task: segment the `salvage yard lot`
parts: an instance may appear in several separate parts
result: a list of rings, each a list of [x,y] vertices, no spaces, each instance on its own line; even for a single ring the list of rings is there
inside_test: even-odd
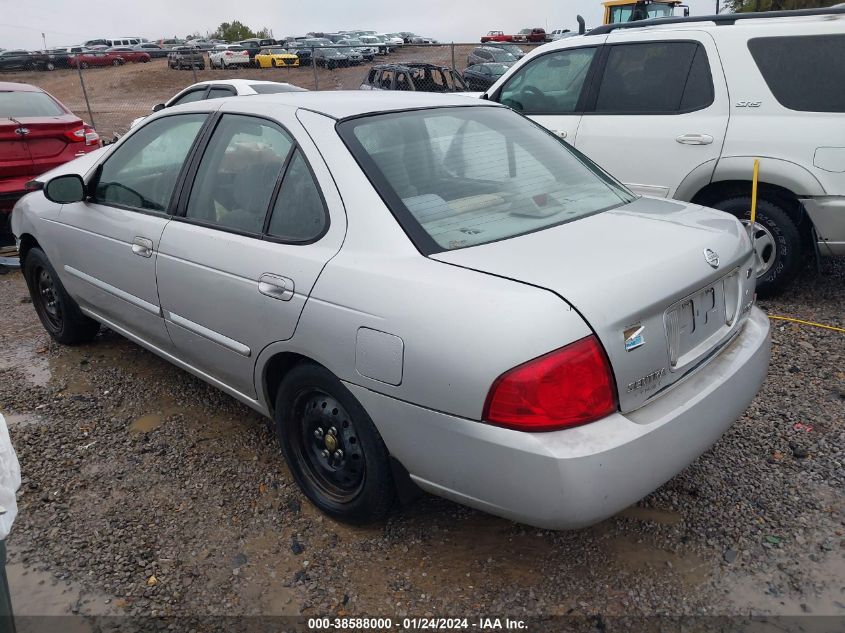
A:
[[[103,138],[110,139],[117,133],[125,132],[134,118],[147,115],[153,105],[164,102],[188,85],[194,83],[194,74],[189,70],[174,70],[169,68],[166,59],[158,59],[146,64],[128,64],[117,67],[91,68],[84,70],[84,82],[92,108],[95,127]],[[451,67],[451,45],[439,46],[406,46],[386,56],[377,56],[372,63],[331,70],[317,67],[317,85],[320,90],[358,90],[372,64],[420,61]],[[86,121],[89,117],[77,69],[58,69],[52,72],[2,73],[2,80],[27,83],[40,87],[53,95]],[[197,81],[234,78],[256,79],[286,82],[311,90],[315,89],[315,72],[311,66],[260,69],[256,68],[213,70],[209,68],[206,60],[206,70],[196,70]],[[478,45],[455,45],[455,64],[460,73],[465,66],[468,53]]]
[[[266,421],[225,395],[105,329],[94,344],[69,349],[53,342],[39,324],[20,273],[0,276],[0,409],[6,415],[24,474],[18,519],[8,543],[16,614],[42,613],[46,601],[58,612],[201,615],[227,614],[482,615],[603,615],[800,613],[845,615],[845,523],[842,491],[845,484],[845,335],[773,320],[773,359],[767,380],[749,409],[711,450],[641,503],[596,526],[579,531],[552,532],[526,527],[427,496],[380,524],[356,529],[336,523],[315,511],[295,485]],[[827,261],[820,277],[808,268],[785,296],[761,304],[768,313],[797,317],[845,328],[845,261]],[[151,83],[137,89],[147,103],[164,99],[190,80],[190,72],[137,70]],[[361,68],[334,72],[340,82],[364,75]],[[58,86],[68,78],[61,72],[35,76]],[[68,104],[67,94],[41,83]],[[207,70],[201,78],[223,76]],[[248,76],[270,77],[257,69]]]

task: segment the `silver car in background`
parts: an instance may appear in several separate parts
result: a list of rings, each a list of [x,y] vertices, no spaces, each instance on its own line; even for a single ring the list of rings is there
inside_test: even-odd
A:
[[[611,516],[656,488],[709,448],[748,406],[765,377],[770,354],[768,318],[754,306],[753,248],[740,222],[725,213],[682,202],[637,197],[550,132],[502,106],[460,96],[360,91],[284,94],[202,101],[166,109],[143,121],[119,142],[38,178],[42,187],[17,203],[12,219],[33,304],[46,330],[61,344],[87,343],[104,324],[273,419],[291,472],[312,502],[333,518],[360,523],[383,518],[409,480],[427,491],[494,514],[546,528],[577,528]]]

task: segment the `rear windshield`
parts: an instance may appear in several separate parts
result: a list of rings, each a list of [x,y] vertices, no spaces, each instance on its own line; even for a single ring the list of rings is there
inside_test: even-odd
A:
[[[43,92],[23,92],[1,91],[0,96],[0,118],[23,118],[60,116],[66,114],[53,99]]]
[[[537,125],[508,109],[492,107],[452,107],[368,116],[339,123],[339,133],[377,190],[421,252],[427,254],[474,246],[517,236],[579,219],[634,200],[634,196],[573,149]]]
[[[792,110],[820,112],[845,112],[845,66],[842,62],[845,57],[845,34],[755,38],[748,42],[749,49],[770,90],[781,105]]]

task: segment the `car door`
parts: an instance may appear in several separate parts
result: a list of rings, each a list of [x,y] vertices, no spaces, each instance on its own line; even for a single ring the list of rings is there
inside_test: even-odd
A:
[[[599,47],[595,45],[554,50],[534,58],[517,69],[493,94],[491,98],[531,118],[568,142],[573,143],[577,134],[587,92],[597,64]]]
[[[222,112],[204,151],[192,169],[192,185],[180,202],[180,213],[164,230],[157,269],[158,287],[168,330],[180,357],[200,371],[250,399],[256,397],[253,374],[256,357],[267,344],[292,337],[302,309],[323,266],[339,249],[345,230],[345,217],[333,182],[315,147],[292,114],[282,124],[244,112],[242,103],[239,111]],[[223,107],[234,111],[234,102]]]
[[[161,313],[157,289],[155,268],[161,234],[169,219],[173,196],[184,164],[207,117],[206,112],[161,116],[142,125],[118,145],[98,169],[89,185],[90,195],[86,201],[62,206],[58,220],[62,227],[62,238],[58,243],[62,281],[79,303],[116,327],[123,329],[162,349],[170,348],[170,342]]]
[[[709,33],[685,31],[674,36],[662,37],[657,41],[647,33],[611,34],[607,40],[589,104],[580,125],[574,145],[637,193],[671,198],[685,177],[698,169],[713,172],[723,144],[729,116],[729,100],[716,47]]]

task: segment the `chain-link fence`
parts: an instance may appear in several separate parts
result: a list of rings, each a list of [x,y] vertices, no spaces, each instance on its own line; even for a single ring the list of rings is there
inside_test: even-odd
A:
[[[261,60],[267,67],[228,65],[221,69],[219,60],[212,68],[208,52],[202,53],[202,62],[185,63],[181,69],[173,67],[172,58],[159,57],[143,61],[120,58],[120,53],[104,54],[88,58],[56,60],[54,70],[48,70],[0,73],[0,79],[31,84],[42,88],[57,98],[80,117],[94,126],[104,140],[109,141],[125,133],[136,118],[148,115],[153,107],[168,100],[185,88],[196,82],[229,79],[266,80],[287,83],[310,90],[357,90],[373,79],[377,80],[373,87],[384,89],[388,79],[393,80],[392,89],[418,89],[444,91],[451,88],[450,79],[444,75],[435,78],[421,70],[404,79],[415,84],[412,88],[398,76],[401,69],[394,69],[394,74],[371,73],[372,67],[386,64],[397,65],[430,64],[451,70],[463,76],[470,54],[481,45],[473,42],[444,44],[407,44],[386,52],[359,46],[297,47],[293,54],[299,53],[293,63],[280,57],[290,51],[277,47],[280,58]],[[484,77],[467,85],[468,90],[484,89]],[[532,45],[521,44],[520,49],[526,52]],[[496,57],[508,61],[502,54]]]

